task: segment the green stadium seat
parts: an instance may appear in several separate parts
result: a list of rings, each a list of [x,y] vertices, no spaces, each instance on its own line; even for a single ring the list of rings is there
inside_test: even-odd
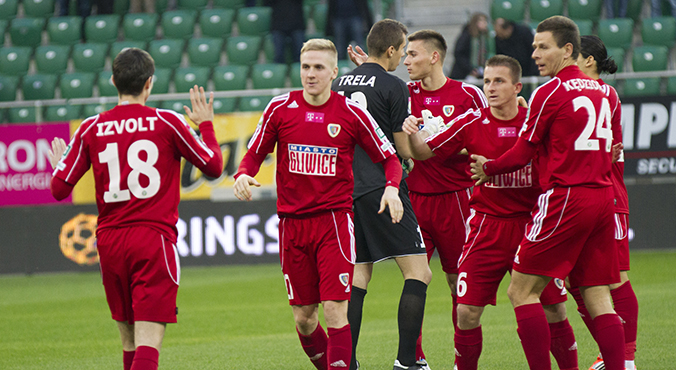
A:
[[[44,120],[48,122],[52,122],[67,121],[79,119],[83,118],[81,114],[82,110],[82,105],[57,105],[55,106],[47,106],[45,110],[44,116]]]
[[[221,9],[215,8],[213,9],[205,10],[201,12],[199,19],[200,26],[203,37],[211,37],[226,38],[231,36],[233,23],[235,16],[235,10],[231,9]]]
[[[99,114],[114,107],[116,105],[113,103],[106,104],[100,103],[96,103],[92,104],[87,104],[82,107],[82,117],[85,118],[91,117]]]
[[[68,65],[68,59],[70,55],[70,46],[60,45],[49,45],[45,46],[40,46],[36,48],[34,58],[37,70],[40,73],[53,74],[60,74],[65,73]]]
[[[112,71],[104,71],[99,74],[97,80],[97,84],[99,92],[99,96],[118,96],[118,92],[115,86],[112,81]]]
[[[5,0],[0,2],[0,19],[7,20],[11,20],[15,18],[17,14],[19,0]]]
[[[113,9],[113,13],[122,16],[126,15],[128,13],[130,4],[130,0],[115,0],[114,3]],[[73,3],[71,0],[71,4]]]
[[[23,96],[24,100],[45,100],[54,99],[55,95],[56,84],[58,76],[53,74],[37,74],[33,75],[28,75],[23,78],[22,87]]]
[[[177,5],[179,9],[187,9],[200,10],[204,9],[209,1],[207,0],[177,0]]]
[[[357,66],[348,60],[339,60],[337,64],[338,68],[338,77],[339,77],[353,70]]]
[[[213,79],[215,90],[220,91],[241,90],[245,90],[250,67],[237,65],[229,65],[227,66],[221,66],[214,68],[213,75]]]
[[[206,67],[187,67],[176,69],[173,80],[174,82],[176,93],[187,93],[195,85],[201,86],[206,88],[210,73],[210,69]]]
[[[223,39],[219,38],[199,38],[189,40],[188,47],[188,57],[192,66],[205,66],[209,67],[218,65],[221,55],[223,43]]]
[[[625,59],[625,51],[623,48],[615,47],[608,47],[607,50],[608,56],[613,58],[613,59],[618,67],[618,71],[616,72],[620,73],[624,71]]]
[[[152,92],[155,94],[165,94],[169,92],[169,86],[171,79],[173,70],[168,68],[155,68],[153,87]]]
[[[303,0],[303,4],[305,5],[314,6],[321,3],[321,0]]]
[[[627,8],[627,16],[633,19],[636,24],[641,18],[642,9],[644,0],[629,0]]]
[[[51,44],[66,45],[73,45],[80,42],[81,38],[82,18],[75,16],[68,16],[64,17],[58,17],[50,18],[47,25],[47,30]]]
[[[634,78],[626,79],[624,89],[623,96],[631,97],[636,96],[656,96],[660,95],[660,79],[657,77],[653,78]]]
[[[156,31],[156,27],[158,19],[158,14],[135,13],[125,15],[123,21],[123,32],[126,40],[143,41],[149,41],[155,38]]]
[[[66,99],[81,98],[88,98],[93,96],[93,89],[95,77],[95,73],[69,73],[61,75],[61,79],[59,84],[62,98]]]
[[[12,20],[9,29],[10,36],[13,46],[27,46],[34,47],[40,45],[42,41],[42,32],[45,27],[45,19],[41,18],[19,18]]]
[[[576,19],[578,20],[574,20],[574,21],[577,25],[579,29],[580,35],[592,35],[593,33],[593,21],[586,19]]]
[[[563,0],[530,0],[530,17],[531,21],[541,21],[554,15],[559,15],[563,14]]]
[[[13,107],[8,110],[9,115],[8,116],[8,122],[13,123],[31,123],[36,122],[36,107]]]
[[[626,18],[617,18],[615,19],[604,19],[599,22],[598,31],[598,35],[604,42],[607,47],[620,47],[627,50],[631,45],[633,34],[633,27],[634,23],[632,19]]]
[[[236,36],[228,38],[226,45],[226,52],[229,63],[241,65],[252,65],[257,61],[262,42],[262,38],[257,36]]]
[[[262,112],[273,97],[274,96],[253,96],[249,97],[241,97],[239,104],[239,111],[246,112],[255,112],[260,111]]]
[[[237,23],[240,35],[262,36],[270,32],[272,9],[269,7],[247,7],[239,10],[237,14]]]
[[[156,67],[165,68],[175,68],[180,65],[185,42],[184,40],[166,39],[159,40],[154,40],[150,42],[148,51],[155,61]]]
[[[87,17],[85,21],[85,34],[87,42],[111,43],[117,40],[119,30],[120,16],[116,14],[111,14],[109,15],[100,15]]]
[[[147,43],[143,41],[121,41],[112,43],[109,55],[111,59],[111,63],[115,58],[123,49],[135,47],[146,51]]]
[[[672,76],[667,78],[667,94],[670,95],[676,95],[676,76]],[[0,102],[2,98],[0,96]],[[1,90],[0,93],[1,95]]]
[[[167,9],[169,4],[169,0],[155,0],[155,9],[157,13],[164,13]]]
[[[263,46],[263,50],[265,57],[266,63],[274,63],[275,50],[274,41],[272,35],[273,34],[269,34],[264,37]],[[292,48],[288,45],[285,49],[285,62],[288,64],[293,63],[294,59]]]
[[[4,76],[0,75],[0,102],[7,102],[16,100],[18,83],[20,78],[13,76]]]
[[[662,71],[667,69],[667,60],[669,52],[666,46],[659,46],[645,45],[643,46],[635,47],[633,52],[632,63],[634,72],[651,71]]]
[[[315,32],[322,33],[326,33],[327,14],[328,8],[327,4],[318,4],[314,6],[312,18],[315,26]]]
[[[299,62],[291,64],[289,73],[291,82],[291,86],[295,88],[302,88],[302,82],[300,72],[300,63]]]
[[[491,0],[491,18],[493,19],[502,18],[513,21],[518,23],[522,22],[524,18],[525,6],[525,0]]]
[[[180,114],[185,114],[185,110],[183,108],[184,105],[191,107],[191,104],[190,99],[179,99],[177,100],[169,100],[161,102],[160,107],[160,108],[165,109],[172,110]]]
[[[242,8],[246,5],[246,0],[213,0],[213,8],[217,8],[232,9],[236,10]]]
[[[30,58],[33,49],[29,47],[2,47],[0,50],[0,74],[8,76],[22,76],[28,73]]]
[[[579,20],[584,19],[596,22],[600,19],[603,0],[568,0],[568,4],[567,6],[568,12],[568,16],[572,19]]]
[[[22,0],[23,5],[24,13],[26,17],[32,17],[47,18],[53,15],[55,8],[54,4],[54,0]]]
[[[642,39],[644,44],[665,46],[669,48],[673,46],[676,39],[676,18],[672,17],[659,17],[657,18],[647,18],[642,21]]]
[[[9,25],[9,21],[4,19],[0,19],[0,35],[3,35],[3,39],[4,38],[4,34],[7,27]]]
[[[288,74],[288,66],[284,64],[269,63],[271,64],[257,64],[252,67],[252,80],[254,89],[264,89],[281,88],[285,87],[287,72]]]
[[[236,110],[238,98],[234,97],[229,98],[215,98],[213,103],[214,113],[219,114],[230,113]]]
[[[163,101],[155,100],[148,100],[145,105],[148,107],[157,108],[159,108],[162,102]]]
[[[179,39],[187,39],[193,37],[195,23],[197,14],[195,10],[175,10],[171,11],[168,11],[162,14],[161,26],[163,31],[164,38]]]
[[[81,72],[99,72],[104,69],[108,48],[108,44],[85,43],[83,44],[78,44],[73,47],[72,59],[76,71]]]

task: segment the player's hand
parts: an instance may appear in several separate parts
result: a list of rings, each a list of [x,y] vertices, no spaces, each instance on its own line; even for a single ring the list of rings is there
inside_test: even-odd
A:
[[[252,201],[252,193],[250,187],[253,186],[259,187],[262,185],[257,182],[254,178],[245,174],[241,174],[237,179],[234,184],[233,189],[235,196],[240,200]]]
[[[517,105],[523,107],[528,108],[528,103],[524,97],[520,96],[518,96],[517,99]]]
[[[213,121],[214,116],[213,105],[213,92],[210,92],[210,98],[208,104],[207,101],[205,91],[203,87],[199,87],[196,85],[190,89],[190,97],[192,108],[192,110],[188,107],[184,105],[184,109],[189,118],[197,125],[205,121]]]
[[[428,110],[422,110],[422,115],[424,126],[421,130],[428,133],[428,137],[437,134],[440,130],[445,129],[445,123],[441,117],[436,117]]]
[[[67,148],[67,145],[63,139],[55,137],[51,144],[52,149],[48,153],[49,160],[52,168],[56,168],[56,167]]]
[[[381,199],[380,208],[378,214],[384,213],[386,207],[390,208],[389,209],[392,220],[392,223],[399,223],[403,216],[403,206],[398,194],[398,189],[393,186],[386,186],[385,190]]]
[[[402,129],[406,134],[411,135],[416,134],[419,130],[419,125],[423,122],[423,118],[416,118],[415,116],[411,115],[405,119],[405,120],[402,125]]]
[[[476,181],[475,185],[478,186],[488,181],[490,177],[486,175],[483,169],[483,165],[488,161],[484,156],[473,154],[470,158],[475,161],[470,164],[470,169],[473,174],[471,178]]]
[[[616,163],[620,158],[623,150],[624,149],[623,144],[624,143],[618,143],[612,146],[612,163]]]
[[[358,45],[353,48],[351,44],[347,46],[347,52],[352,62],[359,66],[364,63],[365,63],[368,58],[368,54],[365,53],[363,49],[359,46]]]

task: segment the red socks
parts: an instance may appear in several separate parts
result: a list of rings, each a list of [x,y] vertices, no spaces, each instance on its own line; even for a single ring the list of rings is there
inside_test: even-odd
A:
[[[549,326],[547,322],[544,310],[539,302],[516,307],[515,311],[518,327],[517,331],[529,365],[530,370],[551,370],[551,364],[549,352],[551,339],[550,338]]]
[[[145,346],[138,346],[136,349],[131,368],[131,370],[157,370],[158,368],[159,351],[153,347]]]
[[[550,349],[557,362],[558,365],[561,370],[578,370],[577,346],[573,330],[567,318],[563,321],[549,324],[551,342]]]
[[[416,345],[416,361],[423,359],[425,359],[425,355],[422,349],[422,329],[417,340]]]
[[[625,336],[620,317],[616,314],[605,314],[597,316],[594,320],[594,325],[596,333],[595,337],[600,349],[605,365],[605,370],[624,370],[624,347],[625,349],[624,340]]]
[[[573,296],[577,304],[578,308],[577,307],[578,312],[591,334],[594,339],[595,335],[593,325],[593,321],[590,314],[586,308],[586,306],[582,298],[579,288],[571,288],[569,291]]]
[[[476,370],[478,366],[478,362],[482,349],[482,331],[481,326],[468,330],[456,329],[454,337],[455,343],[455,359],[458,370]]]
[[[623,321],[625,340],[625,360],[630,361],[634,361],[635,357],[637,332],[638,306],[637,299],[630,282],[628,280],[626,283],[611,291],[615,311]]]
[[[350,326],[349,324],[338,329],[332,328],[328,328],[328,361],[329,369],[339,369],[348,368],[349,366],[352,355],[352,343]]]
[[[314,332],[310,336],[303,335],[297,330],[300,341],[303,349],[315,367],[319,370],[327,370],[328,368],[327,355],[328,339],[324,330],[320,324],[318,324]],[[349,367],[349,357],[347,363]]]
[[[135,354],[135,351],[123,351],[123,369],[126,370],[130,370],[132,365]]]

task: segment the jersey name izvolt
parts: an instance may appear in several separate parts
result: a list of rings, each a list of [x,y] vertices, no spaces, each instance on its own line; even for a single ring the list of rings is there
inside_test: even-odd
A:
[[[288,145],[289,159],[289,171],[292,173],[321,176],[336,176],[336,163],[338,152],[338,148],[290,144]]]

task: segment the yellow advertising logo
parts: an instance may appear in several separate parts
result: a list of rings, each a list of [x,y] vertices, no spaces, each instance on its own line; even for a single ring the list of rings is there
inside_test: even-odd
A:
[[[88,266],[97,264],[99,260],[96,243],[97,216],[93,215],[88,215],[81,213],[70,220],[63,225],[59,237],[59,242],[61,250],[64,256],[80,265]]]

